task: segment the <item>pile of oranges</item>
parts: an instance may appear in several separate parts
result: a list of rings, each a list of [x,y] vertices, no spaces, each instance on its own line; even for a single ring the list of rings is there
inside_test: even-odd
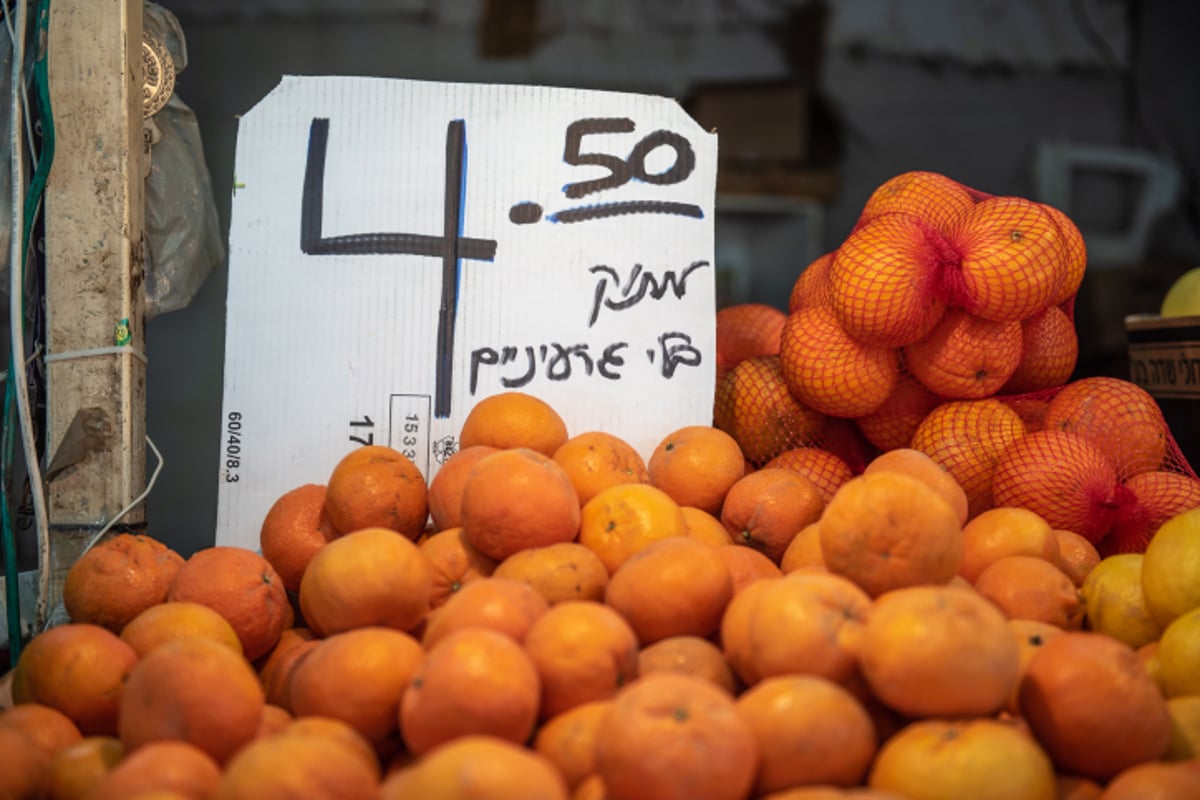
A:
[[[1021,507],[994,507],[972,515],[968,495],[952,475],[919,449],[899,448],[875,457],[860,474],[822,483],[786,467],[753,468],[735,439],[715,427],[688,426],[666,436],[646,460],[615,434],[593,431],[571,435],[555,410],[529,394],[505,393],[480,402],[462,429],[462,447],[427,484],[405,456],[384,446],[363,446],[334,465],[326,483],[298,487],[280,496],[261,524],[261,552],[214,546],[184,559],[148,536],[119,535],[97,545],[70,569],[63,595],[72,621],[34,637],[13,671],[14,708],[0,713],[0,797],[64,800],[118,798],[347,798],[468,800],[803,800],[807,798],[1200,798],[1200,686],[1160,681],[1155,675],[1189,675],[1185,663],[1158,670],[1158,638],[1132,643],[1085,627],[1091,603],[1082,588],[1103,561],[1087,539]],[[1172,614],[1192,627],[1200,617],[1200,596],[1175,574]],[[1185,636],[1169,658],[1200,660]]]
[[[1022,506],[1043,515],[1056,526],[1082,533],[1104,553],[1142,551],[1159,523],[1200,503],[1200,482],[1175,445],[1158,405],[1146,391],[1126,380],[1099,376],[1070,381],[1079,354],[1072,307],[1084,274],[1087,250],[1075,224],[1055,208],[1022,198],[986,196],[934,172],[908,172],[883,183],[869,198],[853,231],[839,247],[806,267],[796,280],[786,311],[751,303],[721,309],[717,315],[717,391],[714,424],[734,437],[753,466],[792,466],[819,482],[856,475],[878,453],[903,448],[918,449],[946,468],[966,492],[972,517],[993,506]]]

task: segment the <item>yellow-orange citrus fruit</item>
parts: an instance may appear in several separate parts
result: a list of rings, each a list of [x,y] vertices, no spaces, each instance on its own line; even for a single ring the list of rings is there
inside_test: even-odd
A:
[[[807,478],[820,491],[823,502],[827,503],[839,487],[854,476],[852,468],[839,456],[823,448],[817,447],[802,447],[783,452],[762,466],[765,468],[780,468],[792,470]]]
[[[745,474],[745,457],[735,439],[727,433],[711,426],[691,425],[671,432],[660,441],[651,454],[648,463],[651,484],[666,493],[680,506],[694,506],[715,515],[719,513],[728,489]]]
[[[941,174],[927,171],[908,171],[892,177],[877,187],[868,198],[860,215],[860,221],[884,214],[897,213],[913,214],[941,232],[950,231],[957,221],[967,214],[974,204],[971,194],[962,184]]]
[[[718,382],[714,410],[714,425],[736,439],[746,459],[755,464],[762,464],[785,450],[814,443],[819,437],[825,422],[825,415],[801,405],[789,391],[778,355],[752,358],[743,361],[724,374]]]
[[[718,368],[730,368],[749,358],[779,354],[780,334],[786,317],[784,312],[772,306],[761,303],[741,303],[720,308],[716,314],[716,361]]]
[[[653,542],[668,537],[685,535],[686,521],[678,503],[662,490],[648,484],[631,484],[611,487],[602,491],[585,504],[582,510],[578,541],[597,554],[611,576],[631,556]]]
[[[967,495],[971,517],[993,506],[992,481],[999,457],[1016,441],[1025,435],[1024,423],[1016,412],[999,400],[988,399],[945,402],[930,412],[914,432],[911,447],[925,453],[945,468],[955,479]]]
[[[600,431],[589,431],[569,438],[553,455],[553,460],[565,469],[575,489],[581,506],[603,489],[623,483],[649,483],[649,475],[643,458],[634,447],[624,440],[612,434]]]
[[[1099,542],[1109,531],[1122,504],[1131,500],[1131,493],[1119,484],[1112,464],[1100,449],[1078,434],[1056,429],[1028,434],[1008,448],[997,461],[992,488],[996,505],[1026,508],[1038,514],[1053,527],[1075,531],[1094,542]],[[1122,501],[1120,492],[1130,496]]]
[[[997,321],[1020,321],[1050,306],[1067,278],[1066,253],[1060,228],[1040,204],[1023,198],[998,196],[979,201],[958,223],[949,236],[961,257],[956,277],[962,283],[955,293],[960,296],[959,305],[979,317]]]
[[[829,307],[805,307],[789,316],[782,333],[780,357],[785,380],[792,395],[807,407],[831,416],[856,417],[876,411],[896,387],[900,377],[898,351],[889,347],[866,345],[851,337]]]
[[[1056,306],[1051,306],[1043,311],[1021,322],[1021,357],[1016,369],[1000,391],[1006,394],[1037,392],[1061,386],[1067,383],[1075,368],[1079,352],[1078,338],[1073,322],[1063,310]]]
[[[288,491],[275,500],[264,518],[259,537],[260,549],[263,556],[277,572],[288,592],[296,592],[308,563],[318,550],[338,535],[325,510],[326,487],[319,484],[304,484]]]
[[[145,535],[119,534],[97,544],[77,559],[68,571],[62,589],[62,602],[72,622],[98,624],[118,634],[126,623],[146,608],[165,600],[168,588],[184,561],[180,555],[159,541]]]
[[[568,438],[568,431],[565,423],[556,410],[545,401],[524,392],[510,391],[483,398],[472,407],[463,423],[459,438],[460,447],[464,448],[481,444],[503,449],[526,448],[534,450],[549,458]]]
[[[435,528],[439,531],[462,526],[462,515],[461,510],[463,490],[470,470],[483,458],[501,449],[485,445],[476,445],[458,449],[438,470],[429,483],[427,500],[431,519]]]
[[[1019,365],[1022,351],[1022,330],[1019,321],[995,322],[972,315],[961,309],[951,309],[927,336],[904,348],[904,365],[924,386],[937,395],[950,399],[978,399],[993,395],[1007,382]]]
[[[1085,273],[1087,258],[1086,245],[1082,235],[1075,223],[1063,212],[1048,204],[1042,204],[1042,208],[1050,217],[1057,227],[1063,243],[1065,256],[1063,276],[1050,300],[1052,305],[1060,306],[1073,299],[1080,287]]]
[[[411,539],[416,539],[424,529],[428,515],[428,492],[424,477],[414,463],[400,451],[381,445],[366,445],[349,452],[335,466],[326,484],[325,510],[335,529],[343,534],[371,527],[382,527],[396,531]]]
[[[836,251],[830,271],[831,305],[837,319],[848,336],[862,344],[874,347],[899,347],[919,340],[930,332],[944,313],[946,307],[940,291],[942,276],[950,251],[941,235],[927,223],[912,214],[899,212],[875,217],[859,224]]]
[[[1200,480],[1178,472],[1163,470],[1156,470],[1140,473],[1125,481],[1125,486],[1135,498],[1133,507],[1125,518],[1117,520],[1112,533],[1120,545],[1115,550],[1129,552],[1143,552],[1159,527],[1170,519],[1186,511],[1200,506]]]
[[[873,446],[882,451],[909,447],[914,434],[921,421],[942,401],[911,375],[906,374],[901,377],[893,392],[875,411],[855,418],[855,422],[862,434]]]
[[[797,278],[789,295],[788,314],[793,313],[802,308],[819,305],[827,306],[831,303],[829,273],[835,253],[829,252],[820,256],[802,270]]]
[[[826,504],[816,484],[798,472],[782,468],[764,468],[747,474],[731,487],[721,511],[721,521],[736,543],[756,549],[778,564],[788,546],[799,531],[819,519]]]
[[[1167,425],[1158,404],[1146,390],[1129,381],[1105,376],[1096,376],[1073,381],[1062,388],[1050,401],[1043,419],[1044,429],[1073,432],[1086,438],[1104,454],[1122,479],[1163,466],[1169,435]]]

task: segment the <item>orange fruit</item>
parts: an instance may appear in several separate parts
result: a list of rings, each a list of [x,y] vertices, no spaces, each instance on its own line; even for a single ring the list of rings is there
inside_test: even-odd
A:
[[[788,545],[800,530],[819,519],[825,505],[819,489],[809,480],[798,472],[783,468],[764,468],[750,473],[735,482],[728,492],[721,510],[721,521],[736,543],[756,549],[775,563],[779,563]]]
[[[340,458],[326,484],[325,510],[335,529],[343,534],[373,527],[387,528],[414,540],[422,531],[428,518],[427,489],[424,477],[414,463],[398,450],[382,445],[365,445]]]
[[[223,645],[205,639],[191,638],[167,643],[144,656],[130,672],[121,695],[117,733],[128,753],[150,743],[167,739],[179,739],[194,745],[220,763],[224,763],[241,747],[255,738],[265,702],[264,690],[250,664]]]
[[[655,448],[647,462],[651,484],[666,493],[680,506],[694,506],[714,515],[718,515],[729,488],[745,474],[745,458],[735,439],[725,432],[713,427],[694,425],[676,430],[664,437]]]
[[[193,602],[210,607],[227,620],[237,634],[247,660],[254,660],[267,652],[278,640],[285,626],[289,602],[281,577],[263,557],[252,551],[238,547],[216,546],[199,550],[192,554],[178,571],[167,593],[166,600],[174,602]]]
[[[1078,776],[1059,773],[1056,776],[1056,787],[1057,793],[1056,800],[1100,800],[1104,790],[1097,782]]]
[[[469,628],[448,635],[431,648],[402,700],[399,720],[404,743],[413,754],[420,756],[453,739],[472,734],[490,735],[516,743],[524,743],[532,734],[538,713],[541,688],[536,666],[524,649],[510,637],[489,629]]]
[[[991,603],[971,591],[937,586],[920,586],[895,590],[877,598],[863,629],[860,662],[862,674],[876,697],[888,706],[910,717],[990,715],[1002,709],[1019,678],[1019,653],[1004,616]]]
[[[827,306],[831,303],[829,283],[829,273],[835,253],[831,251],[820,256],[803,269],[795,281],[790,292],[787,311],[791,314],[802,308],[819,305]]]
[[[730,666],[720,648],[708,639],[685,635],[662,639],[641,649],[638,654],[638,676],[659,672],[673,672],[692,675],[709,681],[733,695],[738,692],[738,684]]]
[[[290,736],[309,736],[324,737],[357,753],[363,761],[376,776],[380,776],[382,771],[376,750],[356,728],[341,719],[326,716],[308,715],[291,720],[279,734]]]
[[[1100,562],[1101,557],[1094,545],[1085,538],[1072,531],[1055,528],[1054,533],[1059,545],[1059,565],[1077,586],[1081,586],[1088,573]]]
[[[12,695],[16,704],[32,702],[56,709],[71,719],[83,735],[109,735],[116,732],[118,708],[126,679],[138,658],[134,650],[110,631],[99,626],[82,623],[72,623],[51,628],[34,637],[23,650],[13,672]]]
[[[872,459],[863,472],[869,474],[880,472],[894,472],[908,475],[921,481],[936,491],[955,511],[961,525],[965,524],[968,516],[968,501],[964,491],[954,478],[943,466],[921,451],[905,447],[886,451]]]
[[[601,721],[612,706],[612,700],[597,700],[575,706],[554,716],[539,728],[533,742],[533,749],[551,762],[562,775],[569,789],[573,790],[595,771],[595,752],[596,735]]]
[[[286,589],[296,593],[307,564],[320,548],[338,535],[324,508],[326,491],[325,486],[317,484],[306,484],[289,490],[276,499],[265,516],[260,531],[260,552],[280,576]]]
[[[219,613],[208,606],[193,602],[178,601],[163,603],[149,607],[128,623],[121,632],[120,638],[132,647],[140,658],[164,643],[181,638],[196,637],[211,639],[228,647],[239,656],[243,654],[242,644],[231,624]]]
[[[846,579],[832,574],[797,572],[781,578],[758,581],[733,598],[721,622],[720,635],[726,657],[736,674],[749,686],[771,676],[800,673],[818,675],[839,682],[849,679],[856,669],[864,624],[870,612],[871,600],[863,591]],[[789,631],[787,636],[779,636],[781,630]]]
[[[670,636],[685,635],[709,636],[718,629],[722,615],[733,594],[733,583],[729,569],[713,547],[686,537],[671,537],[650,544],[629,558],[612,576],[606,589],[605,602],[626,619],[643,646]]]
[[[0,711],[0,727],[9,727],[22,733],[51,758],[64,749],[82,740],[82,734],[72,720],[60,711],[51,707],[36,703],[24,703],[4,711]]]
[[[260,681],[264,687],[266,703],[283,708],[291,713],[292,709],[291,696],[291,678],[296,668],[319,644],[321,640],[310,637],[297,642],[266,664],[260,673]]]
[[[294,720],[293,716],[287,709],[268,703],[264,707],[260,720],[256,738],[260,738],[264,736],[277,734],[290,725]]]
[[[1043,391],[1061,386],[1067,383],[1074,371],[1078,356],[1078,339],[1074,324],[1069,316],[1057,306],[1051,306],[1021,322],[1022,351],[1020,361],[1016,369],[1000,391],[1006,394],[1014,394]]]
[[[716,363],[719,369],[731,368],[749,358],[779,354],[780,335],[786,316],[784,312],[772,306],[761,303],[741,303],[720,308],[716,314]]]
[[[823,785],[797,787],[761,796],[760,800],[905,800],[901,796],[891,792],[873,790],[865,787],[854,787],[846,788]]]
[[[583,704],[612,697],[618,689],[636,677],[638,666],[638,639],[631,625],[611,608],[600,603],[587,601],[569,601],[553,606],[534,623],[524,641],[525,649],[537,668],[541,686],[540,716],[546,719]]]
[[[1044,644],[1065,632],[1064,628],[1038,621],[1023,619],[1010,619],[1008,623],[1009,630],[1017,644],[1019,660],[1019,675],[1022,680],[1029,663],[1033,657]],[[1020,678],[1009,697],[1005,710],[1014,715],[1019,715],[1019,698]]]
[[[165,601],[168,588],[184,561],[180,555],[157,540],[144,535],[118,534],[97,544],[78,558],[68,571],[62,589],[62,602],[72,622],[96,624],[118,634],[126,623],[146,608]]]
[[[789,316],[782,334],[780,355],[783,372],[789,391],[803,405],[824,414],[841,417],[857,417],[875,412],[895,390],[900,377],[898,352],[893,348],[863,344],[844,330],[832,308],[818,306],[801,309]]]
[[[550,458],[559,447],[568,440],[567,427],[560,415],[546,402],[529,394],[517,391],[508,391],[486,397],[478,401],[469,412],[463,424],[459,439],[460,449],[482,444],[502,449],[527,448]]]
[[[909,447],[916,429],[925,416],[942,401],[911,375],[904,374],[894,389],[878,408],[870,413],[855,418],[855,423],[863,435],[874,447],[884,452],[896,449]]]
[[[895,588],[923,584],[944,584],[959,571],[963,557],[963,538],[957,512],[933,489],[923,482],[904,474],[881,471],[859,476],[846,483],[831,500],[820,520],[819,531],[822,556],[828,571],[847,577],[873,597]]]
[[[279,800],[302,797],[314,800],[332,800],[336,798],[377,797],[379,789],[378,766],[368,764],[357,749],[329,735],[285,734],[257,739],[245,747],[226,765],[216,792],[211,796],[216,800]]]
[[[124,750],[117,738],[109,736],[90,736],[66,747],[57,753],[49,762],[46,794],[53,800],[83,800],[97,783],[122,760]]]
[[[1024,555],[1011,555],[995,560],[980,572],[974,583],[976,591],[997,606],[1010,619],[1029,619],[1044,622],[1065,629],[1079,629],[1084,613],[1084,606],[1079,590],[1067,575],[1044,558]]]
[[[788,449],[811,444],[818,438],[825,424],[825,415],[804,406],[793,397],[784,378],[780,357],[773,355],[752,358],[742,361],[723,374],[717,384],[714,412],[714,425],[734,438],[747,460],[755,464],[762,464]]]
[[[1127,768],[1113,778],[1107,785],[1102,796],[1102,800],[1175,800],[1179,798],[1200,797],[1200,770],[1196,766],[1176,763],[1146,762]]]
[[[504,560],[493,573],[493,577],[524,582],[533,588],[551,605],[567,601],[603,601],[609,575],[602,561],[592,550],[576,542],[565,542],[542,547],[518,551]]]
[[[1002,800],[1019,797],[1025,800],[1056,800],[1056,784],[1053,764],[1037,742],[1015,726],[991,719],[945,720],[930,719],[911,723],[883,744],[871,769],[868,781],[870,787],[894,792],[908,798],[969,798],[981,800]]]
[[[381,753],[393,751],[399,740],[398,718],[401,698],[420,666],[425,654],[419,643],[409,635],[391,628],[366,627],[335,634],[321,641],[297,664],[290,677],[290,700],[292,712],[298,717],[316,716],[333,718],[345,722]]]
[[[437,531],[461,527],[462,523],[462,497],[467,477],[474,465],[488,455],[499,452],[500,448],[484,445],[475,445],[460,449],[450,456],[429,481],[427,503],[433,524]]]
[[[761,757],[755,788],[760,795],[804,784],[858,785],[862,782],[877,748],[875,727],[866,710],[846,689],[824,678],[807,675],[787,675],[765,679],[741,695],[737,701],[738,708],[755,733]]]
[[[1152,537],[1163,524],[1176,515],[1200,506],[1200,480],[1182,473],[1164,470],[1154,470],[1137,474],[1124,482],[1125,487],[1134,496],[1133,506],[1128,513],[1115,521],[1112,533],[1116,552],[1144,552]]]
[[[730,534],[718,519],[708,512],[689,506],[681,506],[680,510],[684,517],[685,525],[683,535],[714,546],[722,546],[732,544],[733,540]]]
[[[1079,434],[1055,429],[1048,429],[1026,435],[1006,450],[998,460],[993,477],[992,493],[996,505],[1022,507],[1037,513],[1053,527],[1075,531],[1093,542],[1099,542],[1110,530],[1121,507],[1133,500],[1132,495],[1119,484],[1112,464],[1100,449]]]
[[[192,800],[201,800],[212,797],[221,779],[221,768],[209,754],[189,742],[168,740],[148,743],[131,752],[98,781],[87,797],[91,800],[127,800],[151,791],[168,791]]]
[[[611,575],[634,554],[653,542],[665,538],[685,535],[686,522],[680,506],[669,494],[649,484],[629,484],[611,487],[600,492],[582,507],[578,541],[596,554]]]
[[[1123,480],[1139,473],[1159,469],[1166,455],[1169,430],[1158,404],[1146,390],[1129,381],[1105,376],[1082,378],[1067,384],[1050,400],[1043,422],[1045,429],[1073,432],[1083,436],[1103,453]]]
[[[600,491],[610,486],[628,483],[649,483],[649,474],[641,454],[626,441],[612,434],[599,431],[589,431],[570,438],[554,452],[553,458],[566,472],[576,490],[580,505],[584,504]]]
[[[574,540],[580,528],[580,506],[577,494],[566,471],[549,457],[530,449],[510,449],[491,454],[477,463],[468,476],[463,490],[462,527],[467,539],[484,554],[500,562],[519,550]]]
[[[1103,781],[1136,764],[1164,757],[1170,742],[1170,717],[1164,697],[1132,649],[1122,643],[1103,634],[1069,631],[1046,642],[1030,660],[1020,685],[1019,702],[1021,715],[1060,770]]]
[[[802,447],[783,452],[765,464],[763,468],[783,468],[798,472],[815,485],[821,494],[823,502],[827,504],[839,487],[854,476],[854,471],[844,459],[826,449],[819,447]]]
[[[34,800],[42,797],[48,778],[49,756],[24,734],[14,728],[0,728],[0,796],[17,800]]]
[[[532,626],[549,608],[549,603],[534,587],[522,581],[493,576],[467,584],[431,616],[422,636],[423,647],[429,649],[451,634],[469,628],[481,627],[490,629],[508,636],[518,642],[523,642]]]
[[[1062,239],[1065,258],[1063,275],[1050,300],[1053,306],[1062,306],[1073,300],[1081,285],[1085,272],[1087,260],[1086,245],[1082,235],[1075,223],[1065,214],[1058,209],[1048,204],[1041,204],[1043,209],[1055,224]]]
[[[598,727],[595,752],[597,771],[603,781],[607,800],[642,800],[649,797],[702,798],[709,800],[740,800],[750,794],[760,759],[755,734],[730,695],[706,680],[682,674],[656,673],[641,678],[618,693],[609,712]]]
[[[746,546],[731,544],[718,545],[714,551],[722,559],[729,570],[733,585],[733,593],[736,594],[752,583],[761,579],[781,577],[783,573],[777,564],[758,550]]]
[[[1058,537],[1048,523],[1036,513],[1027,509],[1004,506],[986,510],[963,526],[964,558],[958,573],[973,585],[985,568],[1001,558],[1020,555],[1040,558],[1055,566],[1059,565],[1061,556]]]
[[[962,184],[938,173],[926,171],[908,171],[892,177],[877,187],[868,199],[860,215],[860,221],[886,214],[901,213],[914,215],[941,232],[952,230],[955,224],[968,213],[974,204],[971,194]]]
[[[467,583],[492,574],[497,566],[497,562],[480,552],[466,537],[462,529],[455,527],[441,530],[419,541],[418,548],[430,564],[432,577],[430,607],[436,610]]]
[[[780,562],[780,569],[785,574],[808,568],[826,569],[820,541],[819,521],[807,526],[799,532],[789,545]]]
[[[1039,203],[1019,197],[998,196],[979,201],[956,225],[949,237],[961,257],[955,278],[962,283],[955,292],[961,295],[960,305],[974,315],[999,322],[1023,320],[1051,305],[1067,278],[1066,253],[1060,228]]]
[[[317,634],[324,636],[358,627],[380,625],[404,631],[412,630],[429,610],[432,587],[432,567],[414,543],[392,529],[375,527],[362,529],[342,536],[325,546],[311,561],[301,584],[299,600],[304,619]]]
[[[444,800],[567,800],[569,793],[563,777],[545,756],[496,737],[483,735],[467,735],[448,743],[433,751],[419,761],[400,789],[394,790],[384,784],[382,800],[403,800],[407,798],[426,798]]]
[[[953,309],[946,313],[928,335],[904,347],[904,365],[927,388],[936,395],[951,399],[977,399],[994,395],[1012,376],[1020,363],[1022,351],[1022,330],[1020,321],[995,322],[974,316],[960,309]]]
[[[1001,455],[1013,443],[1025,435],[1024,423],[1015,411],[997,399],[952,401],[942,404],[929,413],[914,432],[911,447],[924,453],[943,466],[956,480],[968,497],[969,516],[974,516],[990,507],[1006,503],[993,503],[992,492],[993,475]]]
[[[897,347],[910,344],[926,336],[947,310],[941,291],[942,272],[951,253],[944,240],[929,224],[910,213],[898,212],[870,217],[860,222],[836,251],[830,270],[831,305],[843,329],[854,340],[873,347]]]
[[[280,639],[272,650],[253,663],[265,687],[269,683],[270,675],[287,657],[289,652],[304,643],[314,640],[317,636],[309,628],[290,628],[285,630]]]

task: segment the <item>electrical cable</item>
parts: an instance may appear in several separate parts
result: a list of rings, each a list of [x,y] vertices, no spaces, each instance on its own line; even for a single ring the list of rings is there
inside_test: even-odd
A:
[[[15,26],[10,17],[8,2],[4,3],[4,16],[12,37],[12,50],[10,70],[10,150],[11,210],[9,254],[10,300],[10,326],[9,379],[5,383],[5,436],[7,440],[10,429],[8,424],[13,400],[20,402],[16,396],[24,386],[24,371],[18,372],[16,366],[24,361],[23,312],[23,288],[24,238],[19,232],[23,230],[25,197],[24,152],[22,133],[23,107],[20,99],[24,82],[23,70],[26,28],[26,0],[16,0]],[[8,520],[7,468],[4,475],[3,513],[2,517],[5,559],[7,621],[11,654],[20,652],[21,629],[18,574],[16,560],[15,534]],[[13,610],[16,611],[16,624],[13,626]]]

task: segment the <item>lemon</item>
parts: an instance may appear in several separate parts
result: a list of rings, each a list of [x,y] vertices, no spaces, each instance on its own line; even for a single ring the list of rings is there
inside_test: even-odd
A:
[[[1147,605],[1153,618],[1164,627],[1181,614],[1200,606],[1200,507],[1180,514],[1170,519],[1160,527],[1145,550],[1142,574],[1142,586]]]
[[[1142,588],[1143,554],[1132,553],[1108,556],[1089,572],[1081,588],[1087,618],[1091,630],[1108,635],[1136,649],[1159,638],[1162,630],[1148,610]]]
[[[1165,695],[1169,697],[1200,694],[1200,607],[1177,617],[1163,632],[1157,652],[1159,663],[1159,679]]]
[[[1160,312],[1162,317],[1174,317],[1200,315],[1200,266],[1190,270],[1178,278],[1171,286],[1164,297]]]
[[[1171,719],[1171,741],[1166,760],[1185,760],[1200,757],[1200,695],[1185,695],[1171,698],[1166,702]]]

